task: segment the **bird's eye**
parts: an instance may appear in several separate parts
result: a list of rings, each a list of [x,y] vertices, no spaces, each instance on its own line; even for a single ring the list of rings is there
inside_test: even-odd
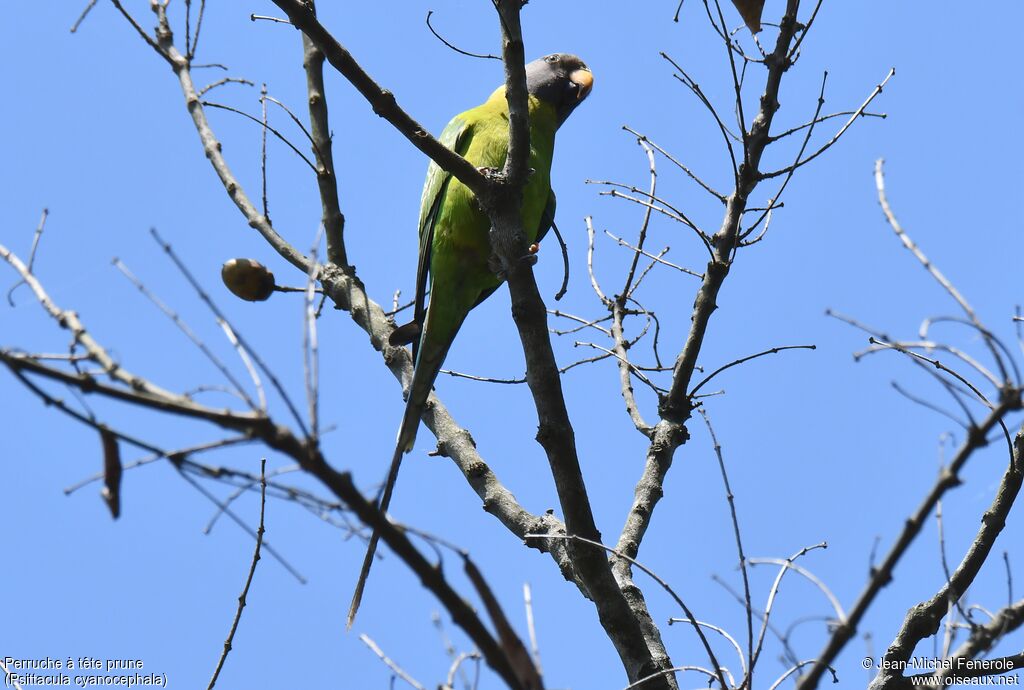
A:
[[[550,64],[558,63],[560,56],[557,54],[553,54],[546,57],[545,61]]]

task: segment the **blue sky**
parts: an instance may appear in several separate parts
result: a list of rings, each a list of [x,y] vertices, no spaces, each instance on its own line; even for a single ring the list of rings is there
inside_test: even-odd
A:
[[[823,69],[829,72],[825,111],[855,109],[892,66],[898,73],[872,107],[889,118],[859,121],[839,144],[796,176],[764,242],[741,254],[720,298],[700,362],[709,369],[771,346],[814,343],[818,348],[757,360],[722,376],[707,408],[725,451],[748,555],[783,557],[825,539],[830,547],[803,560],[848,607],[863,586],[875,537],[885,549],[935,477],[951,422],[896,395],[890,381],[943,404],[940,390],[905,359],[886,353],[855,363],[850,354],[867,346],[866,336],[823,315],[831,307],[895,335],[911,338],[924,318],[957,310],[899,244],[879,212],[871,175],[875,158],[886,157],[890,198],[906,228],[998,334],[1015,346],[1011,317],[1020,296],[1019,146],[1014,119],[1023,110],[1015,43],[989,28],[1024,22],[1019,2],[986,3],[983,29],[966,29],[965,12],[919,12],[920,3],[827,2],[783,86],[778,124],[799,125],[813,114]],[[72,309],[126,367],[180,391],[217,380],[217,371],[109,264],[116,255],[180,313],[226,360],[235,361],[217,326],[147,234],[158,227],[297,398],[302,395],[301,300],[280,295],[263,305],[239,304],[219,284],[224,259],[246,255],[264,262],[288,285],[303,281],[244,224],[203,157],[172,72],[103,1],[75,35],[67,32],[84,3],[11,3],[0,31],[8,97],[0,146],[0,242],[26,257],[40,211],[51,209],[35,270],[58,305]],[[125,474],[122,519],[112,522],[94,484],[67,497],[62,490],[101,468],[97,434],[47,409],[5,372],[0,377],[6,432],[0,436],[0,525],[4,525],[0,656],[136,658],[180,688],[205,684],[219,654],[252,553],[250,538],[224,519],[203,535],[214,508],[164,462]],[[713,123],[657,53],[667,51],[727,113],[731,89],[724,54],[696,1],[686,2],[680,23],[671,22],[675,2],[636,3],[631,7],[535,0],[523,12],[528,56],[561,51],[581,54],[595,72],[595,91],[559,134],[553,178],[572,261],[570,292],[559,308],[581,315],[600,314],[586,275],[584,216],[619,236],[635,237],[641,209],[599,195],[587,178],[646,185],[646,159],[622,124],[647,134],[719,187],[728,186],[730,170]],[[343,623],[363,546],[291,504],[270,502],[267,539],[310,581],[302,586],[270,557],[261,561],[220,687],[386,688],[390,673]],[[525,628],[520,589],[530,582],[546,681],[551,688],[620,688],[627,683],[592,609],[545,557],[524,548],[492,519],[450,463],[428,456],[430,435],[424,432],[405,464],[393,506],[395,516],[469,549],[521,631]],[[502,79],[499,63],[458,57],[428,33],[422,17],[467,51],[497,51],[497,26],[487,2],[408,0],[321,8],[322,21],[418,120],[437,133],[452,115],[482,101]],[[413,293],[415,223],[426,162],[341,79],[328,73],[328,91],[350,258],[378,302]],[[726,502],[706,431],[698,418],[689,424],[692,440],[679,450],[640,559],[669,581],[702,618],[741,634],[742,611],[710,576],[739,583]],[[399,388],[348,316],[328,310],[320,323],[323,424],[338,427],[323,440],[329,459],[368,487],[382,477],[402,407]],[[563,379],[595,513],[607,541],[614,541],[625,517],[647,445],[624,414],[615,366],[605,362],[570,371]],[[533,513],[557,506],[527,389],[441,377],[437,391],[509,488]],[[271,3],[210,3],[197,61],[223,63],[302,113],[305,90],[299,36],[287,26],[249,20],[249,13],[277,14]],[[388,556],[375,570],[357,626],[428,687],[443,681],[449,663],[431,618],[438,606],[397,559]],[[521,376],[524,366],[504,289],[470,317],[448,359],[449,368],[494,377]],[[907,608],[930,596],[942,582],[935,525],[928,525],[862,627],[876,653],[886,646]],[[300,249],[312,244],[320,214],[314,178],[289,150],[271,143],[268,180],[271,218]],[[949,558],[959,561],[1006,462],[997,443],[976,457],[944,507]],[[696,280],[666,270],[653,272],[640,295],[663,321],[662,352],[671,360],[686,333]],[[38,351],[62,352],[68,341],[22,287],[0,309],[0,344]],[[99,415],[157,443],[181,446],[218,437],[217,430],[91,400]],[[253,199],[259,196],[259,130],[226,111],[209,113],[229,161]],[[659,192],[707,228],[717,229],[721,207],[661,159]],[[667,259],[699,270],[704,249],[678,224],[655,218],[649,246],[672,246]],[[777,605],[778,625],[830,612],[820,593],[794,578]],[[598,243],[594,270],[611,293],[621,281],[629,254],[604,237]],[[997,556],[971,590],[970,601],[996,608],[1006,600],[1006,576]],[[676,664],[703,662],[690,630],[663,627]],[[864,641],[854,641],[836,666],[844,687],[863,683]],[[547,242],[537,272],[546,299],[558,289],[562,270],[554,242]],[[1021,573],[1021,520],[1013,516],[996,549]],[[258,113],[258,89],[229,84],[210,97]],[[207,457],[213,464],[258,468],[260,449],[253,446]],[[793,638],[802,657],[813,657],[824,641],[820,623],[807,623]],[[657,621],[681,614],[670,600],[640,576]],[[936,334],[983,358],[983,346],[970,334],[946,325]],[[555,341],[561,364],[592,354],[568,336]],[[754,568],[755,601],[763,601],[775,571]],[[234,506],[254,526],[259,498],[247,495]],[[766,655],[760,683],[767,685],[785,667]],[[782,144],[765,165],[785,165],[796,151]],[[146,27],[153,25],[147,2],[127,2]],[[274,112],[275,125],[297,137],[286,115]],[[654,400],[640,392],[647,420],[655,418]],[[779,15],[783,2],[768,0],[765,17]],[[771,185],[754,193],[759,206],[775,192]],[[822,143],[835,131],[838,120],[821,127]],[[173,2],[171,12],[180,28],[183,3]],[[457,646],[467,643],[441,615]],[[4,268],[0,288],[17,280]]]

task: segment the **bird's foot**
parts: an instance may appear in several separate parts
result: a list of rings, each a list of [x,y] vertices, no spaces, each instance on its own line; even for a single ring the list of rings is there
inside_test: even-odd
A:
[[[488,267],[495,275],[499,280],[503,281],[507,279],[508,273],[502,261],[496,254],[492,254],[488,259]],[[533,243],[528,248],[526,254],[518,260],[530,266],[535,266],[538,261],[539,244]]]

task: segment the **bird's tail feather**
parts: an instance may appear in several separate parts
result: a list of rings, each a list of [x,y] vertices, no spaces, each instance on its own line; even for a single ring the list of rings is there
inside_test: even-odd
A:
[[[447,345],[439,350],[421,349],[409,390],[405,410],[399,431],[393,456],[378,504],[381,513],[386,513],[390,503],[403,455],[411,451],[415,442],[420,420],[425,404],[448,349]],[[347,630],[351,628],[360,605],[367,578],[373,563],[380,536],[380,529],[374,528],[371,535],[347,616]]]
[[[379,529],[374,528],[370,538],[348,612],[346,628],[351,629],[360,604],[365,586],[375,555],[380,535]],[[399,443],[396,447],[392,460],[387,481],[380,499],[379,507],[382,513],[386,512],[391,496],[404,450],[403,446]]]

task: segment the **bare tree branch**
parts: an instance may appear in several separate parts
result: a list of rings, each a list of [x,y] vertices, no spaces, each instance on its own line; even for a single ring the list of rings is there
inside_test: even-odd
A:
[[[959,565],[939,590],[929,600],[911,608],[892,643],[883,657],[880,672],[870,686],[872,690],[888,690],[899,687],[903,677],[901,664],[907,661],[921,640],[935,634],[950,602],[958,601],[974,581],[989,555],[1024,482],[1024,425],[1017,432],[1008,466],[1001,480],[992,504],[983,515],[981,527]],[[977,642],[964,651],[982,649]]]
[[[334,165],[332,140],[324,82],[323,67],[325,57],[322,51],[307,35],[303,34],[303,64],[306,74],[311,139],[316,159],[317,182],[322,206],[322,224],[325,229],[327,245],[327,261],[340,267],[346,267],[348,263],[344,242],[345,218],[340,207],[337,176]]]
[[[830,665],[848,641],[853,637],[861,620],[883,587],[891,581],[896,566],[919,533],[937,503],[945,493],[960,483],[959,473],[975,451],[987,445],[987,434],[1000,423],[1007,413],[1020,407],[1020,400],[1002,400],[980,424],[972,429],[934,485],[920,505],[905,522],[901,533],[879,565],[874,568],[871,578],[849,611],[847,622],[836,628],[811,670],[800,679],[796,690],[808,690],[815,688],[826,666]]]

